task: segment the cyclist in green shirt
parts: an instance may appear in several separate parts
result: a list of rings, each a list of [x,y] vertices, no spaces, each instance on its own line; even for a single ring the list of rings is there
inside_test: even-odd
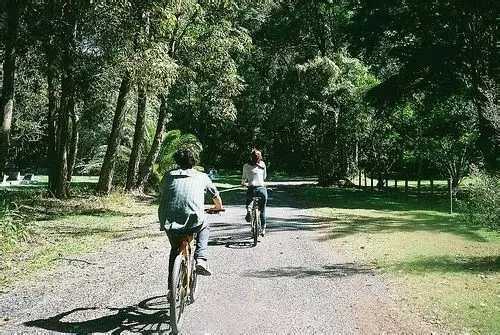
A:
[[[179,168],[167,172],[163,178],[160,187],[160,202],[158,212],[160,224],[160,229],[166,231],[171,247],[169,265],[169,286],[170,284],[170,275],[182,236],[197,233],[195,256],[197,262],[196,269],[200,275],[211,275],[207,261],[207,254],[209,234],[209,226],[205,220],[204,205],[204,196],[206,191],[212,197],[215,209],[222,209],[222,201],[215,186],[206,174],[192,168],[197,164],[198,157],[192,150],[184,148],[177,151],[174,155],[174,159]]]

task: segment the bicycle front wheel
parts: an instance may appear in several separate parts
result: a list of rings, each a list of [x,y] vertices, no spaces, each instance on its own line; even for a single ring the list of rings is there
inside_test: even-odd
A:
[[[193,263],[190,279],[191,277],[190,290],[190,303],[193,304],[196,298],[196,293],[198,277],[195,264],[195,260],[193,256],[192,261],[192,265]]]
[[[172,272],[171,279],[172,281],[171,286],[170,309],[170,325],[174,334],[179,334],[182,323],[182,315],[186,304],[187,294],[187,267],[182,255],[178,255],[175,260]]]

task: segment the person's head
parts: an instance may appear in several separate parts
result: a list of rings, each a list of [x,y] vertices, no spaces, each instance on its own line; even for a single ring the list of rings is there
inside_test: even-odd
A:
[[[256,165],[261,161],[263,160],[261,151],[258,150],[254,148],[251,153],[250,158],[250,163],[254,165]]]
[[[185,147],[181,148],[176,151],[173,157],[176,163],[180,168],[184,170],[186,169],[190,169],[197,165],[198,161],[197,155],[196,154],[192,149]]]

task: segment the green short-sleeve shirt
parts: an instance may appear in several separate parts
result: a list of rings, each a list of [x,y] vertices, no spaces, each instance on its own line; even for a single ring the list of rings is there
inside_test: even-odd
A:
[[[178,169],[167,172],[163,178],[160,187],[160,202],[158,212],[161,229],[180,234],[189,233],[199,226],[203,225],[205,216],[204,209],[204,200],[205,192],[207,192],[213,197],[218,195],[217,189],[208,176],[204,173],[191,169],[184,170]]]

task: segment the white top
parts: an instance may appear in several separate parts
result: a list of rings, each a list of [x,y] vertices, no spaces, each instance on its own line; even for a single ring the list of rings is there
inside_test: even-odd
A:
[[[242,183],[248,182],[248,186],[255,186],[253,187],[265,186],[264,180],[265,180],[267,176],[265,163],[262,161],[257,164],[259,165],[244,164],[242,174]]]

